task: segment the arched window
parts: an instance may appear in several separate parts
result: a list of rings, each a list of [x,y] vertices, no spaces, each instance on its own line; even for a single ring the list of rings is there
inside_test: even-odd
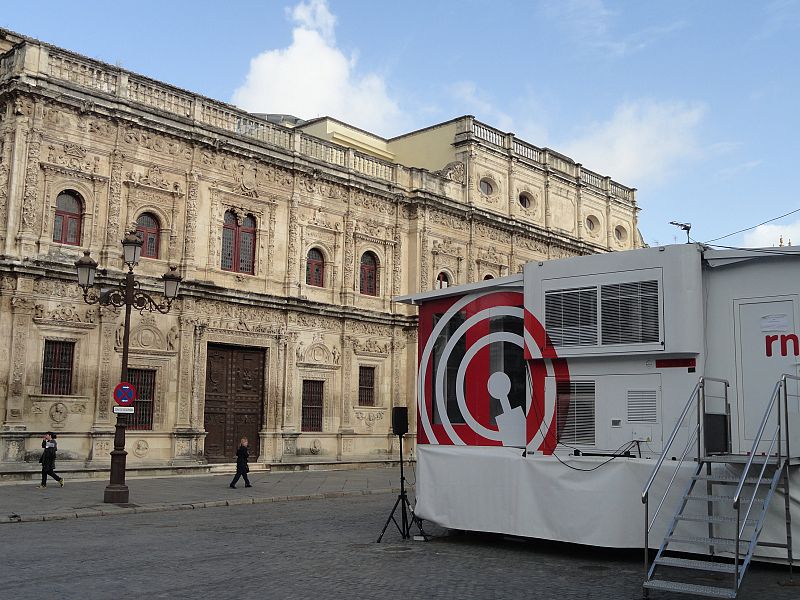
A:
[[[71,191],[62,191],[57,197],[53,233],[53,241],[59,243],[73,245],[80,245],[81,241],[81,225],[83,204],[78,193]]]
[[[376,296],[378,295],[378,284],[377,280],[378,260],[374,253],[367,252],[362,255],[360,263],[360,291],[362,294]]]
[[[224,216],[221,262],[221,269],[229,271],[250,274],[254,274],[255,252],[256,220],[252,215],[248,215],[239,223],[235,213],[229,209]]]
[[[446,272],[440,272],[437,277],[436,284],[436,289],[442,289],[447,288],[450,284],[450,278]]]
[[[306,269],[306,284],[311,286],[324,287],[324,258],[322,253],[318,248],[313,248],[308,251]]]
[[[486,280],[490,280],[494,279],[494,276],[491,274],[486,274],[483,279]]]
[[[144,213],[137,218],[137,227],[136,231],[143,241],[141,256],[149,258],[159,258],[159,238],[160,236],[158,219],[152,213]]]

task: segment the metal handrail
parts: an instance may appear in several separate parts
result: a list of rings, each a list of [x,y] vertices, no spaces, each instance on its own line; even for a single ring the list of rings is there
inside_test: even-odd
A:
[[[701,425],[697,424],[685,447],[680,459],[677,461],[677,465],[669,482],[665,489],[669,490],[670,489],[680,470],[680,468],[689,450],[699,435]],[[667,492],[662,497],[660,502],[653,515],[648,528],[648,533],[655,522],[657,516],[667,497]]]
[[[755,437],[748,460],[744,468],[734,495],[733,506],[737,510],[739,507],[741,494],[750,468],[756,456],[758,446],[762,440],[764,431],[776,402],[776,399],[779,398],[783,380],[781,379],[775,386],[758,431]],[[778,403],[779,408],[778,423],[776,433],[780,433],[780,403]]]
[[[703,382],[702,376],[698,381],[690,395],[684,408],[671,434],[669,439],[662,452],[662,453],[653,469],[649,478],[642,492],[642,503],[647,502],[650,489],[670,449],[676,438],[680,428],[688,413],[694,400],[700,389]]]
[[[800,376],[789,374],[782,374],[781,378],[777,381],[775,385],[758,430],[753,442],[748,460],[743,469],[733,500],[733,507],[736,512],[736,529],[734,575],[737,590],[741,583],[754,546],[755,534],[747,553],[743,560],[743,566],[740,570],[740,544],[748,519],[753,507],[773,450],[777,442],[776,468],[782,469],[784,460],[790,458],[789,449],[788,390],[787,383],[789,379],[800,381]],[[766,453],[756,482],[743,519],[741,517],[741,496],[750,470],[754,463],[759,446],[763,440],[767,424],[777,403],[777,422],[770,445]],[[785,456],[783,452],[782,439],[785,443]],[[783,395],[783,410],[781,410],[781,395]]]
[[[649,478],[642,491],[641,499],[645,507],[644,556],[645,577],[649,580],[650,576],[649,561],[649,534],[686,457],[690,449],[696,441],[697,447],[697,463],[701,461],[701,450],[703,443],[701,438],[702,424],[702,416],[705,411],[705,382],[717,382],[725,385],[725,397],[726,411],[729,411],[728,400],[728,389],[730,385],[728,380],[710,377],[700,377],[689,397],[678,419],[666,444],[653,469]],[[655,512],[651,520],[649,514],[649,493],[656,478],[678,435],[679,431],[696,400],[697,404],[697,424],[690,436]]]

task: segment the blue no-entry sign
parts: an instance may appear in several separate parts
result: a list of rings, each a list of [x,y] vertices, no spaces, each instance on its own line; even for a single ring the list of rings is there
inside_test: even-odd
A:
[[[113,395],[114,401],[121,406],[132,406],[137,396],[135,387],[131,384],[127,382],[121,382],[114,388]]]

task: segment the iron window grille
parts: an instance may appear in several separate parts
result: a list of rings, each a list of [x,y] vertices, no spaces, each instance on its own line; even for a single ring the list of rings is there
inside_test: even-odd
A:
[[[128,416],[128,424],[127,426],[129,430],[152,430],[154,419],[155,393],[156,369],[140,369],[128,368],[128,380],[134,387],[137,393],[137,397],[134,403],[134,413]]]
[[[322,432],[323,402],[323,391],[324,381],[320,380],[304,380],[302,392],[302,415],[301,430],[309,432]]]
[[[45,343],[42,378],[42,395],[71,395],[72,391],[73,362],[75,342],[46,340]]]
[[[359,406],[375,407],[375,367],[363,366],[359,366]]]
[[[76,193],[69,191],[63,191],[57,196],[53,230],[53,242],[70,245],[80,245],[81,239],[82,203],[79,197]]]

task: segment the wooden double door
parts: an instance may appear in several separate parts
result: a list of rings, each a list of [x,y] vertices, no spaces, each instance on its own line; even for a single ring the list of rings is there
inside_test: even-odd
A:
[[[231,462],[235,460],[241,437],[248,437],[251,461],[259,456],[259,432],[263,421],[265,365],[265,354],[264,350],[222,345],[209,344],[207,350],[204,424],[207,435],[205,441],[205,457],[210,462]]]

